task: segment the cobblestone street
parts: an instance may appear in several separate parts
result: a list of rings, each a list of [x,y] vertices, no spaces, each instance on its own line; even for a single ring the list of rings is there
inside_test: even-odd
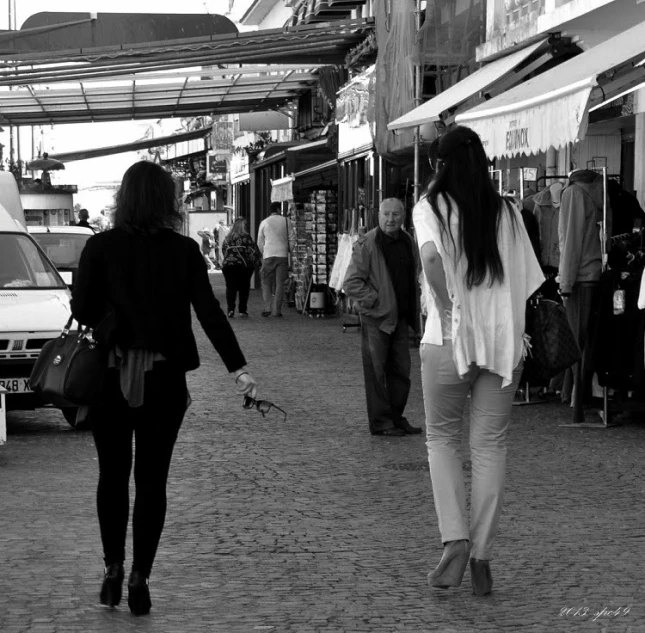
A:
[[[280,414],[243,410],[230,376],[196,324],[202,366],[188,376],[192,400],[175,451],[168,487],[168,518],[150,583],[153,605],[150,617],[131,617],[126,600],[114,611],[98,605],[103,562],[95,509],[97,465],[91,434],[72,430],[56,410],[9,413],[7,445],[0,447],[0,633],[119,633],[129,631],[160,633],[387,633],[566,632],[570,631],[645,632],[645,423],[597,430],[560,427],[571,419],[569,408],[553,403],[515,408],[510,434],[506,501],[492,567],[494,594],[480,599],[472,596],[468,571],[459,590],[429,590],[425,578],[441,557],[441,543],[433,507],[424,436],[372,437],[367,429],[358,331],[342,332],[342,318],[310,319],[288,308],[283,319],[262,318],[259,291],[252,291],[249,320],[234,319],[233,324],[259,386],[259,397],[273,401],[289,413],[285,424]],[[424,425],[417,349],[413,351],[412,391],[406,417],[415,425]],[[223,299],[223,280],[220,274],[210,276],[219,298]]]

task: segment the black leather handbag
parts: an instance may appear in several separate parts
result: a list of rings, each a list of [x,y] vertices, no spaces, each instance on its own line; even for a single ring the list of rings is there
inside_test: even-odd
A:
[[[108,347],[99,343],[94,339],[90,328],[78,326],[76,331],[70,330],[74,319],[71,316],[59,337],[46,343],[43,347],[30,376],[29,381],[30,388],[44,401],[59,407],[90,406],[100,404],[108,363]]]
[[[530,337],[530,345],[528,354],[525,360],[523,379],[532,384],[548,384],[549,380],[561,372],[581,360],[581,351],[569,323],[565,307],[558,302],[538,296],[532,298],[527,302],[526,319],[526,332]]]

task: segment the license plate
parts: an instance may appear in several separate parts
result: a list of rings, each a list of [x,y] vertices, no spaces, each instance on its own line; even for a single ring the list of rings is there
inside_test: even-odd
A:
[[[7,390],[7,392],[12,393],[29,393],[33,390],[29,389],[28,378],[0,378],[0,386]]]

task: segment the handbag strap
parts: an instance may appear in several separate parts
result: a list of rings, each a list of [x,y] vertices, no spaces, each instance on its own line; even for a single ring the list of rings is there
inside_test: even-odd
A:
[[[285,216],[286,235],[288,250],[289,255],[291,252],[290,248],[289,231],[289,227],[288,218]]]

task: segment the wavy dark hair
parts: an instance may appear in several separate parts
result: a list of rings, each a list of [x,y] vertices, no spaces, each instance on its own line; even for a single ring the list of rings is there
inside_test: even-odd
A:
[[[116,196],[116,208],[114,216],[114,226],[131,231],[137,231],[145,233],[155,233],[163,229],[180,230],[184,219],[178,208],[178,202],[175,190],[175,184],[170,174],[159,165],[149,161],[139,161],[128,168],[123,177],[121,185]]]
[[[466,284],[469,289],[482,284],[488,279],[490,287],[496,282],[503,282],[505,273],[498,246],[498,231],[500,219],[506,207],[502,197],[496,190],[489,175],[489,163],[479,136],[472,130],[464,126],[457,126],[440,137],[436,152],[437,164],[435,177],[431,181],[425,194],[439,222],[444,235],[449,234],[458,256],[465,255],[467,260]],[[455,202],[459,211],[459,234],[456,240],[451,229],[451,218],[453,211],[451,200]],[[447,207],[447,219],[442,216],[437,203],[440,196],[445,200]],[[510,213],[514,231],[516,218],[514,214]]]

